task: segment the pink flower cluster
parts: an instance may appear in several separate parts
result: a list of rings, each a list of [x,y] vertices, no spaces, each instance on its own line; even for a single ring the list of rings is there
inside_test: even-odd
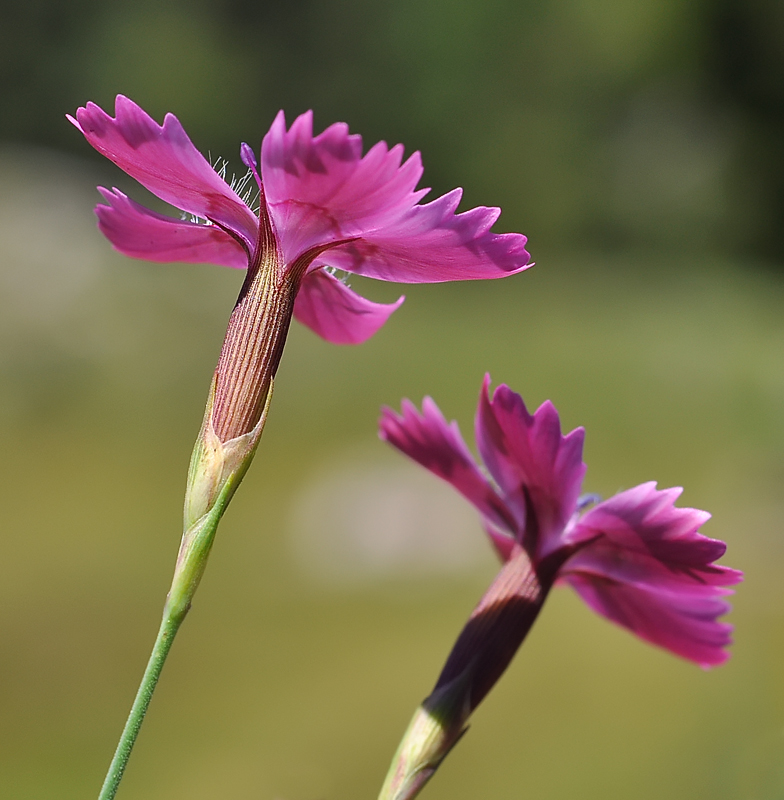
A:
[[[248,174],[229,185],[222,175],[226,165],[213,165],[196,149],[176,117],[168,113],[161,126],[128,98],[119,95],[113,117],[91,102],[69,118],[91,145],[163,201],[183,212],[179,219],[145,208],[117,189],[99,189],[106,203],[96,207],[99,228],[120,253],[157,262],[207,262],[246,270],[246,276],[230,318],[189,473],[183,541],[164,622],[171,637],[186,614],[204,568],[218,521],[254,456],[292,317],[337,344],[362,343],[378,331],[404,300],[382,305],[358,295],[337,275],[341,272],[405,283],[500,278],[525,270],[531,264],[524,235],[490,231],[501,211],[481,206],[459,214],[460,189],[423,204],[427,189],[417,188],[423,172],[418,152],[403,160],[403,147],[377,143],[363,155],[362,139],[337,122],[314,137],[310,111],[298,117],[288,129],[281,111],[262,140],[259,159],[246,143],[239,150]],[[380,436],[457,489],[479,512],[486,533],[504,564],[456,641],[434,689],[415,715],[382,789],[381,800],[412,800],[464,732],[467,718],[504,672],[536,619],[552,586],[568,582],[591,608],[645,640],[707,668],[726,661],[731,627],[718,619],[729,609],[724,597],[743,575],[717,563],[726,546],[699,533],[708,513],[674,506],[681,489],[658,490],[655,483],[640,484],[603,502],[579,497],[584,476],[582,427],[562,436],[558,411],[548,401],[530,415],[521,397],[502,384],[491,397],[486,377],[476,415],[476,441],[485,468],[476,463],[454,422],[448,423],[429,397],[420,410],[404,400],[401,414],[385,409],[380,424]],[[104,786],[113,798],[152,691],[140,692],[131,715],[139,724],[127,727]]]

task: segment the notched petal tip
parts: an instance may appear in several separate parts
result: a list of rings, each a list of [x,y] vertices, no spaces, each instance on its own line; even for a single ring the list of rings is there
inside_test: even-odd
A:
[[[573,540],[586,542],[564,565],[563,574],[591,608],[646,640],[705,667],[723,663],[728,656],[723,649],[730,644],[730,626],[717,619],[729,611],[729,606],[722,598],[733,591],[727,588],[742,581],[742,573],[715,563],[725,552],[725,544],[697,532],[709,515],[697,509],[675,507],[674,503],[681,493],[679,488],[659,490],[652,481],[625,491],[595,506],[575,526]]]
[[[463,190],[456,189],[425,205],[419,204],[428,190],[416,188],[423,171],[418,151],[403,162],[403,145],[388,146],[383,142],[375,143],[363,157],[361,136],[350,133],[346,123],[335,123],[314,137],[311,111],[296,118],[287,131],[283,114],[279,114],[262,142],[261,169],[272,217],[281,237],[281,247],[287,262],[316,245],[350,239],[353,244],[337,248],[324,257],[329,266],[385,280],[416,283],[505,277],[530,266],[525,237],[519,234],[495,234],[490,231],[500,212],[497,208],[479,207],[457,214]]]
[[[79,122],[75,117],[70,114],[66,114],[65,116],[68,121],[82,133],[85,134]]]
[[[216,225],[206,225],[169,217],[147,209],[132,200],[119,190],[97,187],[106,204],[99,203],[95,208],[99,228],[116,250],[128,256],[158,262],[213,263],[235,268],[247,268],[247,254],[237,241]]]
[[[385,405],[381,407],[381,411],[378,423],[378,435],[381,440],[388,442],[391,434],[391,429],[398,424],[402,418],[392,407]]]
[[[485,464],[504,494],[506,502],[515,512],[517,536],[535,558],[543,558],[564,544],[563,535],[575,509],[586,467],[582,460],[583,430],[578,428],[566,435],[562,434],[558,412],[550,401],[546,401],[531,415],[522,397],[502,383],[491,393],[489,376],[485,377],[475,420],[475,429],[477,444]]]
[[[92,146],[161,199],[184,211],[216,222],[242,239],[250,249],[257,239],[257,218],[232,189],[212,168],[208,161],[194,146],[176,116],[167,113],[161,126],[138,105],[123,95],[117,95],[115,103],[115,118],[109,115],[94,103],[90,102],[76,111],[76,119],[84,136]]]
[[[496,529],[507,532],[511,536],[514,530],[513,516],[494,487],[478,467],[473,456],[464,441],[456,421],[448,422],[432,398],[428,397],[423,399],[421,412],[410,400],[403,400],[399,416],[393,412],[382,416],[381,423],[384,433],[383,438],[407,456],[450,484],[472,503],[486,521]]]

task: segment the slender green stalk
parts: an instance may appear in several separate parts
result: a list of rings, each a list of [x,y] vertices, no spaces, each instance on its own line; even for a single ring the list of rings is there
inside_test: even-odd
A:
[[[186,532],[182,543],[173,581],[167,599],[160,628],[149,660],[130,713],[111,763],[98,800],[113,800],[122,777],[174,638],[190,608],[192,598],[201,579],[220,519],[239,480],[235,474],[227,482],[211,510]]]
[[[235,472],[227,479],[210,510],[186,531],[181,546],[174,577],[167,599],[160,628],[141,683],[99,796],[98,800],[113,800],[148,708],[162,669],[176,634],[190,608],[191,601],[202,576],[220,519],[243,474]]]
[[[253,429],[224,443],[215,435],[212,423],[215,380],[210,391],[204,421],[191,458],[184,512],[184,530],[171,587],[168,594],[161,624],[149,661],[98,799],[110,800],[114,798],[174,638],[190,608],[193,597],[203,575],[219,522],[253,458],[264,424],[271,399],[273,383],[271,378],[260,416]]]
[[[131,710],[101,790],[98,800],[110,800],[114,798],[156,686],[162,669],[176,634],[187,612],[187,608],[176,613],[172,613],[167,606],[153,649]]]

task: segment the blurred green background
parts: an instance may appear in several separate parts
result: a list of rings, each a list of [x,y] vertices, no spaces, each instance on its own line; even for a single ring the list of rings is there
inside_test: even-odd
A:
[[[502,205],[499,230],[523,230],[538,266],[514,279],[483,284],[406,287],[407,301],[375,339],[357,349],[332,347],[298,326],[292,329],[260,453],[222,525],[210,568],[167,666],[119,796],[125,798],[352,800],[375,797],[395,746],[415,706],[432,687],[448,648],[496,569],[471,508],[374,438],[379,406],[431,394],[468,435],[483,372],[521,392],[531,406],[552,397],[567,428],[586,425],[587,489],[607,495],[645,480],[687,487],[681,502],[714,512],[704,532],[729,542],[727,563],[748,573],[734,600],[735,646],[729,664],[708,673],[652,648],[593,615],[567,590],[554,592],[528,642],[424,795],[431,800],[606,797],[761,800],[784,797],[784,536],[784,318],[784,6],[775,0],[605,0],[334,2],[117,2],[0,2],[0,494],[4,513],[0,589],[0,798],[76,800],[96,795],[154,637],[177,549],[186,466],[226,322],[242,276],[217,267],[145,264],[115,255],[94,227],[95,184],[118,185],[142,201],[146,193],[94,153],[63,118],[90,98],[111,110],[116,92],[126,93],[158,118],[175,111],[198,146],[239,166],[239,141],[258,144],[278,107],[293,115],[313,107],[317,129],[343,119],[370,144],[381,138],[424,151],[425,183],[440,193],[462,184],[466,206]],[[352,281],[373,299],[394,299],[400,287]]]

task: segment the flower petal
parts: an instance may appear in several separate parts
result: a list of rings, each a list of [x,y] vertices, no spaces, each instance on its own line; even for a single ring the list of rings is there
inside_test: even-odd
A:
[[[128,256],[160,262],[210,263],[239,268],[246,268],[248,263],[247,253],[237,241],[216,225],[198,224],[165,216],[152,211],[136,203],[117,189],[109,190],[99,187],[101,193],[109,205],[98,204],[95,210],[100,230],[118,251]]]
[[[706,512],[673,506],[681,489],[658,490],[652,481],[623,492],[591,509],[568,537],[571,544],[586,543],[562,567],[561,576],[570,582],[592,608],[647,640],[704,666],[723,662],[728,655],[721,649],[730,643],[729,626],[716,620],[730,608],[720,597],[730,592],[724,587],[739,583],[743,573],[713,563],[725,553],[725,543],[698,534],[698,528],[710,517]]]
[[[730,656],[724,648],[731,644],[732,625],[718,622],[717,618],[729,610],[729,605],[715,597],[707,597],[686,592],[674,593],[612,581],[598,576],[576,572],[567,576],[567,580],[594,611],[637,634],[640,638],[705,667],[720,665]]]
[[[361,137],[349,134],[347,125],[338,122],[313,138],[311,111],[297,118],[287,132],[283,112],[279,113],[262,144],[262,175],[267,199],[287,263],[311,247],[348,238],[359,239],[329,251],[321,257],[328,265],[379,279],[411,283],[502,277],[528,267],[531,258],[525,249],[526,238],[519,234],[494,234],[489,231],[499,214],[499,209],[481,207],[455,215],[462,192],[458,189],[426,205],[417,205],[428,190],[414,190],[423,172],[418,152],[402,163],[402,144],[389,149],[383,141],[375,144],[363,158]]]
[[[448,424],[432,398],[426,397],[423,402],[421,414],[409,400],[403,400],[402,415],[384,407],[379,424],[379,436],[408,456],[450,484],[475,506],[486,520],[502,531],[514,532],[514,522],[512,516],[502,500],[478,468],[460,433],[456,421]]]
[[[295,300],[294,315],[297,320],[328,341],[337,344],[359,344],[370,338],[384,325],[391,314],[402,304],[404,297],[391,304],[375,303],[355,293],[341,281],[322,268],[308,273],[305,277]]]
[[[558,412],[548,400],[533,415],[529,414],[521,397],[504,385],[498,386],[491,401],[489,395],[490,375],[485,378],[475,422],[477,443],[484,462],[504,493],[506,503],[516,514],[518,538],[535,558],[540,559],[558,547],[564,530],[575,509],[586,467],[582,460],[584,431],[581,427],[562,437]]]
[[[415,205],[400,217],[375,230],[355,231],[360,239],[332,250],[323,257],[327,263],[344,270],[383,280],[413,283],[435,283],[445,281],[502,278],[531,267],[530,256],[525,247],[527,239],[521,234],[497,234],[489,231],[501,212],[496,208],[478,207],[460,214],[454,214],[461,197],[461,189],[455,190],[425,205]]]
[[[290,262],[300,254],[311,247],[354,236],[384,226],[412,207],[424,193],[414,191],[422,173],[420,157],[416,153],[401,165],[403,149],[401,144],[390,149],[381,141],[362,158],[362,137],[349,134],[346,123],[335,123],[314,138],[312,130],[312,111],[299,116],[287,132],[284,114],[280,111],[263,141],[261,151],[261,171],[267,199],[286,261]]]
[[[726,544],[700,534],[697,529],[711,517],[708,513],[697,509],[675,507],[674,503],[683,491],[679,488],[657,490],[655,482],[649,482],[620,493],[594,507],[586,513],[567,537],[569,544],[587,543],[566,565],[581,564],[583,569],[593,565],[604,574],[615,579],[658,586],[666,585],[675,588],[688,584],[698,586],[725,586],[740,582],[743,573],[713,563],[725,553]]]
[[[250,250],[256,243],[258,225],[255,216],[194,146],[175,115],[167,114],[161,127],[137,105],[122,95],[117,95],[115,107],[116,118],[112,118],[97,105],[90,103],[76,111],[76,119],[68,117],[84,135],[92,146],[161,199],[185,211],[211,220],[242,237]]]

